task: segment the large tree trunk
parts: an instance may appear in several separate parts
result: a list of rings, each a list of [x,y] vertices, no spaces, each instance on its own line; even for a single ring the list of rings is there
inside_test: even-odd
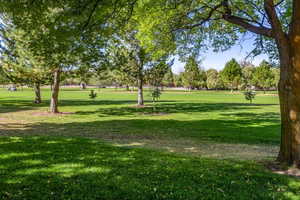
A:
[[[281,144],[278,159],[281,163],[285,163],[289,165],[293,165],[300,168],[300,0],[293,0],[293,5],[292,18],[289,33],[285,33],[276,11],[274,0],[264,0],[265,10],[272,28],[271,35],[275,40],[279,51],[280,65],[280,80],[278,86],[281,116]]]
[[[34,86],[35,95],[35,99],[34,103],[39,104],[42,102],[41,97],[40,87],[40,83],[35,83]]]
[[[141,74],[138,79],[138,106],[142,106],[144,105],[143,90],[143,77]]]
[[[53,86],[52,93],[50,107],[50,112],[52,113],[56,113],[60,112],[58,110],[58,98],[60,83],[60,69],[57,69],[56,71],[55,69],[54,76]]]
[[[278,160],[282,163],[295,166],[300,168],[300,43],[294,42],[290,40],[289,44],[281,44],[279,50],[280,48],[280,59],[281,69],[279,85],[278,86],[280,102],[281,118],[281,142],[280,151],[278,156]]]

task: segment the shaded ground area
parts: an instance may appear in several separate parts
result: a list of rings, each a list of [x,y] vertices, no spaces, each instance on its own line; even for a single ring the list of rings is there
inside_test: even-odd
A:
[[[242,199],[289,199],[298,199],[300,192],[300,183],[295,179],[269,173],[250,161],[217,160],[179,156],[141,149],[120,147],[114,147],[95,140],[79,138],[51,137],[0,137],[0,199],[175,199]]]
[[[39,105],[34,105],[28,96],[21,98],[13,97],[0,99],[0,136],[67,136],[72,137],[76,136],[102,139],[120,145],[155,148],[174,152],[221,158],[256,159],[263,159],[274,158],[278,152],[279,138],[279,115],[276,104],[271,98],[258,100],[259,104],[240,103],[243,97],[236,94],[229,96],[233,102],[228,102],[228,94],[209,92],[199,93],[167,93],[166,98],[157,103],[154,110],[151,102],[144,107],[136,107],[133,94],[118,92],[103,93],[100,100],[82,100],[82,91],[66,90],[61,93],[67,95],[60,101],[60,110],[68,114],[58,115],[47,115],[47,107],[49,102],[45,101]],[[14,93],[22,96],[27,93]],[[183,100],[187,98],[188,102]]]
[[[0,120],[0,135],[5,136],[52,136],[85,137],[102,139],[121,146],[142,147],[147,147],[157,149],[165,150],[178,153],[186,153],[208,157],[224,158],[251,159],[257,160],[273,158],[277,155],[278,149],[276,142],[271,140],[269,135],[265,134],[255,134],[260,130],[265,130],[273,127],[259,127],[249,128],[247,123],[243,126],[237,126],[235,122],[230,122],[213,120],[205,121],[194,121],[186,122],[171,120],[125,120],[101,121],[78,123],[75,122],[71,123],[25,123],[27,122],[20,123],[20,121],[10,122]],[[213,128],[202,128],[209,126]],[[227,127],[228,132],[225,131]]]
[[[186,93],[164,92],[160,102],[154,107],[149,101],[145,107],[135,107],[136,94],[106,90],[98,94],[100,98],[96,100],[88,100],[88,91],[63,90],[59,109],[64,114],[54,115],[47,114],[48,100],[39,105],[32,104],[32,93],[28,91],[7,94],[0,91],[0,199],[176,199],[299,199],[300,183],[298,179],[272,173],[265,168],[264,163],[274,160],[278,150],[280,135],[279,113],[278,102],[273,96],[258,96],[254,104],[246,104],[242,95],[217,92],[196,92]],[[49,91],[45,90],[43,94],[49,97]]]

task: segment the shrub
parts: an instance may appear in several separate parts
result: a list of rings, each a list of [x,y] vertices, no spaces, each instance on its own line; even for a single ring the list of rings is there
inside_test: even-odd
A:
[[[252,101],[255,97],[256,94],[255,91],[254,91],[250,89],[244,92],[245,98],[246,100],[250,101],[251,104],[252,102]]]
[[[95,92],[93,91],[95,90],[91,90],[89,96],[91,99],[95,99],[97,97],[97,93]]]

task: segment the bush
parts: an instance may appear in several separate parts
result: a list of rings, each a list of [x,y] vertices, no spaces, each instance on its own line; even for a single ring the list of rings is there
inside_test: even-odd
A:
[[[245,98],[246,100],[250,101],[251,104],[252,102],[252,101],[255,97],[256,94],[255,91],[251,90],[248,90],[244,92]]]
[[[157,100],[158,102],[159,97],[160,99],[161,93],[161,92],[159,88],[157,87],[156,87],[151,91],[150,95],[152,99],[152,100],[154,104]]]
[[[93,91],[95,90],[91,90],[89,96],[91,99],[95,99],[97,97],[97,93],[95,92]]]

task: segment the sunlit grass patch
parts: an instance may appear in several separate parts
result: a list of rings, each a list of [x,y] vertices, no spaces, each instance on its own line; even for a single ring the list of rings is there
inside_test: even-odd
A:
[[[24,137],[22,142],[16,143],[11,139],[6,137],[0,137],[1,141],[7,141],[0,146],[0,166],[4,166],[0,170],[0,199],[125,199],[239,199],[243,196],[243,199],[297,199],[300,194],[300,181],[296,179],[274,174],[268,172],[261,166],[251,161],[223,160],[217,160],[174,155],[155,151],[124,147],[113,146],[94,140],[79,138],[68,140],[64,137]],[[7,153],[11,155],[19,155],[14,157],[4,157]],[[35,154],[30,152],[40,152]]]

